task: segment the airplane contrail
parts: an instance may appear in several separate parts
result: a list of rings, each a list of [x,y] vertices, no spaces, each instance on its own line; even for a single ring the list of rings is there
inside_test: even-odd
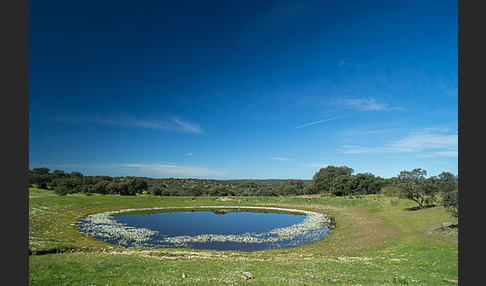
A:
[[[293,129],[297,129],[313,125],[320,123],[329,121],[341,118],[343,117],[332,117],[334,118],[330,118],[314,122],[298,126],[293,128]]]

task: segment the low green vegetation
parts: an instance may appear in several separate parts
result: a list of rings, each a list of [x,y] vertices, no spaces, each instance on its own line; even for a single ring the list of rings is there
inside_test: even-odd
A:
[[[88,195],[99,194],[103,195],[112,194],[128,195],[132,196],[146,194],[157,196],[190,196],[194,197],[209,196],[285,196],[308,195],[359,196],[373,194],[399,195],[400,197],[415,201],[419,208],[434,206],[441,203],[453,216],[458,217],[458,177],[448,172],[443,172],[439,175],[426,178],[427,172],[419,167],[410,171],[403,170],[395,177],[384,179],[369,173],[361,173],[353,175],[354,170],[346,166],[328,166],[315,173],[312,180],[299,180],[295,179],[279,180],[272,179],[266,180],[216,180],[194,179],[178,179],[170,178],[160,179],[141,177],[134,177],[86,176],[79,172],[67,173],[58,169],[52,172],[47,168],[42,167],[29,170],[29,182],[31,187],[54,190],[55,195],[64,196],[68,194],[81,193]]]
[[[75,193],[58,196],[52,190],[29,188],[29,285],[240,285],[248,284],[261,285],[447,285],[458,280],[458,268],[457,219],[441,205],[417,208],[417,202],[399,197],[395,189],[388,188],[375,194],[338,196],[327,194],[311,194],[295,196],[231,196],[223,198],[218,196],[155,196],[147,194],[128,196],[117,194],[94,194]],[[84,235],[77,231],[76,221],[86,215],[99,212],[129,208],[141,208],[171,206],[200,206],[204,205],[222,205],[287,207],[328,213],[336,218],[336,227],[329,236],[318,242],[296,248],[269,250],[257,252],[219,251],[183,249],[127,249],[105,243]],[[251,272],[255,278],[246,280],[242,278],[242,272]]]

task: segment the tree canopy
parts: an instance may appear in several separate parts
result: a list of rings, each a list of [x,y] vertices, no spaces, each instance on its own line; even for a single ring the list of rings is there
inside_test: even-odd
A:
[[[399,193],[400,197],[409,199],[415,201],[421,207],[430,206],[434,204],[436,199],[436,193],[433,178],[427,179],[425,178],[427,171],[420,168],[416,168],[411,171],[401,171],[398,177],[398,183]]]
[[[399,197],[415,201],[420,208],[440,204],[455,217],[458,217],[458,177],[445,171],[439,175],[427,178],[427,170],[416,168],[410,171],[404,170],[395,177],[384,179],[369,173],[360,173],[353,175],[354,170],[346,166],[328,166],[318,170],[314,175],[312,180],[287,179],[283,180],[276,179],[262,180],[229,180],[160,178],[162,179],[129,176],[123,177],[99,176],[88,176],[78,172],[68,172],[57,170],[51,171],[47,168],[35,168],[29,171],[29,180],[30,186],[53,190],[57,194],[62,196],[74,193],[97,194],[139,195],[144,194],[156,196],[282,196],[316,194],[342,196],[353,196],[382,193],[393,194],[398,193]]]
[[[332,192],[332,186],[333,180],[340,176],[346,176],[350,177],[354,171],[353,169],[346,166],[342,166],[338,167],[332,165],[320,169],[313,177],[313,189],[315,193],[328,193]]]

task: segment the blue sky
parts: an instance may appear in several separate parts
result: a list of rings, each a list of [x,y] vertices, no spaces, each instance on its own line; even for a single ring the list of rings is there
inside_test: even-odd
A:
[[[321,168],[330,165],[351,167],[356,174],[368,172],[386,178],[396,176],[400,171],[421,168],[433,176],[445,171],[458,175],[458,1],[202,1],[35,1],[29,3],[29,168],[44,167],[93,175],[231,179],[268,178],[286,178],[309,179]]]

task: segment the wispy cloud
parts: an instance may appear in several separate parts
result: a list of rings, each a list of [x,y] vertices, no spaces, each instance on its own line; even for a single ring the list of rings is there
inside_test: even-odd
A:
[[[334,118],[330,118],[326,119],[313,122],[298,126],[293,128],[294,129],[298,129],[309,126],[325,122],[335,120],[343,117],[332,117]]]
[[[299,164],[305,167],[314,168],[323,168],[329,165],[325,163],[301,163]]]
[[[403,110],[403,107],[392,106],[388,104],[380,102],[373,98],[366,99],[354,98],[343,98],[336,100],[336,104],[341,106],[359,110],[364,111],[382,111],[399,110]]]
[[[354,127],[352,128],[347,130],[343,130],[343,131],[339,133],[346,136],[359,136],[376,135],[380,135],[393,132],[397,132],[398,129],[390,129],[392,128],[384,129],[362,130],[365,128],[361,127]]]
[[[291,161],[291,159],[283,157],[273,157],[272,160],[283,161]]]
[[[144,173],[149,174],[156,177],[171,176],[178,177],[197,177],[220,176],[224,176],[229,173],[227,171],[193,166],[185,166],[177,164],[172,163],[166,164],[159,164],[155,163],[147,164],[140,164],[135,163],[131,164],[123,164],[119,166],[122,167],[138,169],[136,173]]]
[[[187,166],[172,162],[166,163],[92,163],[70,164],[54,164],[42,162],[43,163],[35,163],[29,162],[29,170],[38,167],[47,167],[53,170],[57,169],[64,170],[68,172],[77,171],[87,175],[98,175],[121,176],[135,176],[160,178],[161,177],[173,177],[202,178],[223,177],[229,174],[226,170],[207,168],[196,166]]]
[[[170,119],[163,121],[151,119],[144,119],[122,118],[109,118],[96,117],[92,118],[86,118],[85,121],[90,122],[101,123],[99,124],[119,125],[140,128],[153,129],[157,130],[172,131],[184,132],[189,133],[203,133],[199,126],[196,124],[190,123],[176,118]]]
[[[272,160],[284,162],[289,162],[294,165],[297,166],[301,167],[314,168],[319,168],[326,167],[328,164],[323,161],[327,161],[329,159],[323,158],[322,157],[322,162],[303,162],[296,160],[284,157],[273,157]]]
[[[444,151],[431,152],[419,155],[418,157],[425,157],[423,158],[430,157],[458,157],[458,150],[442,150]]]
[[[179,119],[173,119],[172,122],[174,124],[175,128],[175,130],[192,133],[203,133],[199,126],[196,124],[191,123],[183,121]]]
[[[343,153],[354,154],[377,153],[421,153],[419,157],[436,157],[440,156],[453,157],[458,157],[458,134],[447,134],[433,133],[428,129],[419,131],[415,132],[408,136],[396,141],[393,141],[378,147],[367,147],[361,146],[343,145],[341,150],[338,150]]]
[[[189,133],[203,133],[202,129],[200,128],[198,124],[190,123],[178,118],[174,118],[162,120],[143,118],[135,118],[128,116],[111,116],[89,115],[85,114],[81,115],[64,115],[49,116],[43,116],[44,119],[51,121],[69,123],[80,123],[84,122],[109,125],[116,125],[139,128],[169,131],[173,131]]]

